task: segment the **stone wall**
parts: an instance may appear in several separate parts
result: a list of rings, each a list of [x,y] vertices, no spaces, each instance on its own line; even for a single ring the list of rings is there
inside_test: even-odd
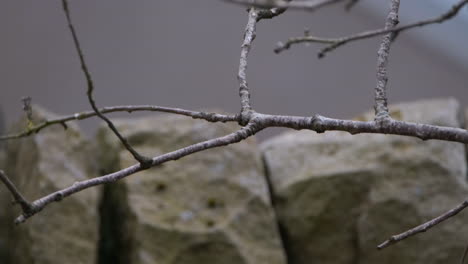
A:
[[[22,225],[15,227],[11,223],[20,211],[9,204],[10,198],[4,187],[0,186],[0,206],[5,209],[0,212],[0,263],[12,263],[183,264],[220,263],[270,264],[341,263],[352,264],[385,263],[453,263],[459,261],[468,242],[468,213],[464,212],[435,228],[383,250],[376,250],[376,245],[392,235],[408,229],[442,213],[466,199],[468,193],[465,145],[433,140],[427,141],[406,137],[382,135],[351,135],[340,132],[315,133],[308,131],[291,131],[268,140],[259,146],[251,139],[226,147],[209,150],[161,165],[100,188],[92,188],[51,205]],[[31,137],[9,142],[6,148],[0,148],[6,158],[0,161],[0,168],[5,169],[28,198],[34,199],[77,181],[118,170],[136,163],[105,126],[92,141],[85,139],[77,126],[70,124],[66,131],[60,126],[50,127]],[[236,125],[216,124],[170,115],[162,115],[150,118],[115,120],[115,124],[137,150],[149,156],[155,156],[190,144],[226,134],[237,129]],[[392,117],[401,120],[455,127],[462,126],[462,110],[454,99],[439,99],[390,106]],[[34,123],[54,116],[35,106]],[[17,131],[25,127],[26,120],[21,120],[12,130]],[[355,119],[364,120],[372,119],[372,113],[365,113]]]
[[[93,188],[79,193],[50,206],[24,224],[17,226],[12,226],[13,217],[19,215],[19,208],[11,206],[11,197],[0,200],[1,208],[5,208],[5,214],[6,218],[0,219],[0,226],[7,226],[6,242],[8,257],[0,263],[21,264],[29,264],[72,263],[83,264],[94,263],[96,258],[96,243],[98,236],[98,225],[97,202],[99,188]],[[34,136],[17,140],[8,141],[6,152],[5,170],[22,193],[30,199],[35,199],[59,189],[67,187],[78,181],[86,179],[97,174],[95,163],[92,157],[93,151],[89,142],[83,138],[82,134],[74,124],[70,124],[66,130],[60,126],[53,126],[46,128]],[[36,106],[32,122],[37,123],[56,117]],[[27,120],[21,120],[11,130],[17,131],[26,126]],[[2,192],[6,192],[3,185]]]
[[[406,230],[439,215],[466,199],[467,195],[465,150],[463,144],[433,140],[424,142],[418,139],[398,136],[363,134],[354,136],[344,132],[329,132],[322,134],[306,131],[286,133],[264,143],[262,147],[274,191],[276,210],[288,245],[292,264],[305,264],[313,260],[321,263],[456,263],[460,258],[468,241],[468,214],[461,214],[438,227],[386,249],[377,251],[375,246],[390,236]],[[460,127],[460,108],[456,100],[433,100],[390,106],[392,116],[401,120],[445,126]],[[373,115],[369,113],[356,118],[362,120],[371,119]]]

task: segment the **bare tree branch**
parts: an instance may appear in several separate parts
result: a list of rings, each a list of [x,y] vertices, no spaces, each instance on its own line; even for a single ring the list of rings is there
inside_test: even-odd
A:
[[[454,208],[439,216],[427,222],[409,230],[397,235],[392,236],[387,240],[377,246],[378,249],[382,249],[394,244],[411,236],[415,235],[419,233],[424,232],[442,222],[454,216],[460,212],[468,206],[468,200],[466,200]],[[463,259],[464,261],[464,256]]]
[[[275,17],[285,12],[287,8],[275,7],[270,9],[262,9],[250,8],[249,10],[248,21],[244,31],[243,42],[241,46],[241,51],[238,74],[237,76],[239,84],[239,95],[241,99],[241,114],[240,123],[244,125],[248,123],[248,116],[252,110],[252,107],[250,101],[250,93],[247,80],[247,75],[248,55],[252,46],[252,44],[256,36],[256,23],[262,19],[270,19]]]
[[[251,118],[246,126],[237,131],[226,136],[205,141],[171,152],[152,158],[149,167],[137,164],[122,170],[110,174],[76,183],[69,187],[59,191],[50,194],[31,203],[32,210],[29,213],[25,212],[16,219],[14,223],[22,223],[28,218],[40,211],[50,203],[61,200],[65,197],[93,186],[112,182],[149,168],[172,160],[176,160],[191,154],[216,147],[223,146],[239,142],[255,134],[261,130],[268,127],[284,127],[296,129],[306,129],[313,130],[320,133],[331,130],[345,131],[352,134],[365,133],[372,133],[402,135],[416,137],[424,140],[431,139],[435,139],[458,142],[468,144],[468,131],[463,129],[428,125],[391,120],[383,126],[374,121],[358,121],[333,119],[317,115],[310,117],[287,116],[277,115],[269,115],[257,113],[252,113]]]
[[[252,45],[252,43],[256,36],[256,24],[258,20],[258,11],[254,8],[249,9],[248,21],[245,29],[243,42],[241,46],[241,51],[239,67],[238,74],[237,78],[239,83],[239,95],[241,99],[241,118],[244,119],[244,115],[253,109],[252,108],[250,102],[250,92],[248,86],[246,69],[247,71],[247,61],[248,55]]]
[[[237,4],[248,6],[252,6],[260,8],[280,8],[297,9],[309,11],[315,11],[323,7],[340,2],[345,1],[346,0],[323,0],[295,1],[273,0],[223,0],[225,1]]]
[[[136,106],[119,106],[105,107],[98,109],[101,114],[116,112],[126,112],[147,111],[171,113],[191,117],[194,119],[202,119],[211,122],[239,122],[239,115],[227,115],[214,113],[195,111],[188,110],[177,108],[173,108],[160,106],[142,105],[138,105]],[[29,136],[34,133],[37,133],[44,128],[53,125],[60,124],[66,128],[66,123],[70,121],[86,119],[97,115],[95,111],[86,111],[50,120],[45,121],[32,127],[27,128],[26,130],[18,133],[6,135],[0,135],[0,141],[22,138]]]
[[[312,11],[324,6],[342,1],[340,0],[322,0],[302,2],[293,2],[274,0],[224,0],[256,7],[271,8],[263,10],[253,8],[249,8],[249,14],[242,45],[238,75],[239,85],[239,93],[241,100],[241,115],[223,115],[212,113],[197,112],[175,108],[151,106],[121,106],[98,109],[93,97],[94,85],[70,17],[67,0],[62,0],[63,7],[67,20],[80,61],[81,67],[87,82],[87,97],[94,111],[78,113],[74,115],[47,121],[18,134],[0,137],[0,139],[18,138],[38,132],[43,128],[55,124],[63,124],[72,120],[79,120],[93,116],[97,116],[103,119],[128,150],[139,163],[116,172],[87,180],[76,182],[71,186],[47,195],[30,203],[20,193],[4,173],[0,169],[0,179],[7,187],[17,202],[21,204],[23,212],[15,221],[16,224],[22,223],[52,203],[91,187],[116,181],[136,173],[172,160],[176,160],[197,152],[239,142],[268,127],[285,127],[295,129],[308,129],[320,133],[333,130],[350,132],[351,134],[368,133],[389,134],[416,137],[424,140],[433,139],[457,142],[468,144],[468,131],[464,129],[398,121],[391,119],[388,114],[386,92],[387,77],[386,72],[391,41],[399,32],[413,27],[442,22],[454,16],[468,0],[461,1],[448,12],[439,18],[420,22],[401,27],[396,27],[400,0],[391,0],[391,9],[388,15],[384,30],[360,33],[361,37],[352,36],[339,45],[335,40],[315,38],[315,41],[339,46],[356,39],[364,38],[376,35],[385,34],[378,53],[377,74],[377,83],[375,91],[376,104],[375,108],[376,116],[375,121],[360,121],[333,119],[318,115],[310,117],[275,115],[270,115],[258,113],[253,110],[250,101],[250,94],[247,82],[247,58],[256,34],[256,23],[260,20],[274,17],[282,13],[288,8],[300,8]],[[150,159],[142,156],[135,151],[118,131],[113,124],[104,114],[118,111],[158,111],[179,114],[214,122],[236,121],[245,126],[239,130],[222,137],[215,138],[191,145]],[[468,206],[468,200],[452,210],[426,223],[399,235],[393,236],[378,247],[383,248],[418,233],[422,232],[455,215]],[[355,4],[357,0],[349,0],[348,6]]]
[[[391,43],[397,33],[393,32],[388,32],[383,38],[380,47],[378,51],[377,66],[377,75],[376,73],[377,83],[375,89],[375,103],[374,107],[375,111],[375,117],[376,121],[382,121],[390,118],[388,111],[386,89],[387,91],[387,84],[388,80],[387,73],[387,67],[389,54]],[[385,24],[385,29],[392,29],[399,23],[398,18],[398,14],[399,10],[400,0],[391,0],[391,6]]]
[[[68,26],[72,35],[75,48],[79,57],[81,68],[85,76],[87,83],[87,96],[90,104],[92,108],[96,113],[97,116],[106,122],[108,126],[119,139],[125,147],[132,155],[135,159],[143,165],[148,165],[151,163],[151,159],[147,157],[143,156],[136,151],[128,142],[118,131],[111,121],[101,113],[97,107],[93,97],[94,85],[91,75],[84,59],[84,55],[81,48],[76,32],[72,23],[69,9],[67,0],[62,0],[62,4],[65,15],[67,20]]]
[[[464,7],[468,2],[468,0],[462,0],[455,4],[451,9],[439,16],[425,20],[389,29],[384,28],[375,30],[362,32],[345,37],[337,38],[324,38],[307,35],[300,37],[289,38],[285,43],[279,42],[274,50],[275,53],[279,53],[288,49],[294,44],[307,43],[312,43],[331,44],[320,50],[318,54],[319,58],[323,57],[327,53],[334,50],[339,47],[350,42],[370,38],[391,32],[398,33],[417,27],[421,27],[429,25],[443,22],[452,18],[458,14],[462,7]]]
[[[12,195],[14,199],[14,202],[20,204],[20,207],[21,205],[23,211],[26,212],[30,213],[32,211],[32,207],[31,205],[18,190],[11,180],[8,177],[4,172],[3,170],[0,170],[0,179],[8,189]]]
[[[326,131],[344,131],[354,135],[355,134],[366,133],[387,134],[407,136],[415,137],[424,140],[434,139],[457,142],[467,144],[468,142],[468,130],[459,128],[439,126],[400,121],[391,119],[383,124],[375,121],[360,121],[336,119],[325,117],[318,114],[312,117],[287,116],[279,115],[269,115],[256,113],[254,116],[255,122],[257,122],[263,127],[283,127],[295,129],[306,129],[315,131],[318,133],[322,133]]]
[[[253,135],[262,129],[262,127],[253,123],[244,127],[237,131],[222,137],[208,140],[198,143],[152,158],[148,167],[140,163],[116,172],[87,180],[76,182],[71,186],[55,192],[36,200],[31,203],[32,210],[26,211],[14,220],[16,225],[24,222],[29,218],[39,212],[52,202],[57,202],[68,196],[91,187],[103,184],[117,181],[128,176],[172,160],[177,160],[188,155],[205,150],[227,145],[241,141]]]

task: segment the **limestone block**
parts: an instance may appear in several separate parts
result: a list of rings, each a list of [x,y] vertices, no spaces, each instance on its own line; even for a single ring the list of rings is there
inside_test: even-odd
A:
[[[205,151],[188,156],[176,161],[172,161],[131,176],[108,188],[103,202],[105,215],[118,216],[119,221],[102,220],[108,224],[107,241],[118,241],[113,244],[100,245],[108,259],[116,259],[112,252],[125,252],[122,257],[127,260],[116,263],[154,264],[181,264],[230,263],[281,264],[286,263],[272,207],[270,202],[268,186],[265,177],[260,153],[254,140],[250,139],[233,145]],[[115,120],[116,126],[136,149],[147,156],[154,157],[199,142],[227,134],[239,128],[235,125],[217,124],[171,115],[160,116],[129,120]],[[116,138],[106,127],[99,131],[98,139],[103,154],[100,160],[105,173],[125,168],[136,163],[132,156],[121,145]],[[112,212],[112,208],[118,208],[119,212]],[[124,246],[131,244],[131,249]]]
[[[51,204],[39,213],[20,225],[9,229],[8,242],[11,263],[20,264],[32,264],[68,263],[85,264],[94,263],[96,259],[98,229],[97,200],[98,188],[92,188],[68,197],[58,203]],[[55,191],[69,186],[78,181],[97,176],[95,168],[90,144],[83,136],[76,125],[68,123],[68,129],[64,130],[63,126],[57,125],[45,128],[38,133],[26,138],[8,141],[7,148],[7,171],[12,180],[27,199],[31,201]],[[56,117],[35,105],[33,121],[36,124],[46,119]],[[21,120],[11,131],[20,131],[25,129],[27,125],[26,120]],[[9,221],[13,222],[14,218],[20,214],[19,208],[15,207],[15,211]],[[12,207],[11,203],[8,208]]]
[[[366,134],[354,135],[343,132],[327,132],[323,134],[307,131],[286,133],[261,144],[274,192],[274,199],[280,223],[284,231],[292,264],[319,263],[363,263],[456,263],[461,258],[468,237],[468,214],[461,214],[436,228],[381,251],[376,250],[376,246],[392,235],[405,231],[450,209],[467,198],[468,190],[466,182],[466,162],[463,144],[434,140],[424,141],[414,138],[399,136]],[[459,127],[459,105],[454,99],[439,99],[389,106],[394,119],[445,126]],[[356,118],[360,120],[370,120],[373,114],[368,113]]]

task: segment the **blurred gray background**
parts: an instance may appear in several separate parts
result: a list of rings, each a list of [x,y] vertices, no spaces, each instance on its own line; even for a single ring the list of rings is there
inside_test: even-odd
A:
[[[242,35],[247,19],[245,8],[218,0],[172,0],[164,1],[142,0],[129,1],[125,0],[102,1],[90,0],[72,0],[69,7],[96,86],[96,98],[99,106],[134,104],[147,104],[178,107],[196,110],[217,108],[230,113],[239,112],[237,73]],[[389,1],[381,0],[361,0],[351,12],[344,12],[343,3],[314,13],[291,10],[272,20],[260,22],[249,62],[248,79],[252,94],[252,104],[257,111],[275,114],[310,115],[317,113],[330,117],[349,118],[372,107],[375,78],[376,53],[381,37],[352,43],[342,47],[320,60],[315,56],[321,45],[297,46],[279,55],[273,54],[273,48],[278,41],[303,34],[304,27],[309,28],[312,35],[327,37],[338,37],[383,26]],[[3,110],[5,122],[9,124],[22,114],[20,97],[31,95],[33,102],[59,114],[67,114],[90,109],[85,94],[86,86],[59,1],[5,0],[0,5],[0,105]],[[392,47],[389,68],[389,99],[391,103],[426,98],[453,96],[466,106],[468,102],[468,53],[466,47],[468,40],[468,17],[466,7],[462,15],[448,22],[402,33]],[[400,21],[404,24],[445,12],[454,1],[420,1],[402,1]],[[89,134],[93,132],[97,123],[96,119],[79,122]],[[276,133],[270,130],[263,137]]]

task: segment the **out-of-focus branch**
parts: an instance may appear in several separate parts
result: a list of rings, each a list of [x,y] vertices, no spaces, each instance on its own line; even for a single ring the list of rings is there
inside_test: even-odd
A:
[[[23,104],[23,111],[25,112],[27,121],[28,123],[28,127],[32,125],[33,124],[32,121],[33,118],[31,102],[32,101],[31,97],[22,97],[21,100]]]
[[[296,1],[272,0],[223,0],[225,1],[233,3],[247,6],[251,6],[259,8],[280,8],[297,9],[309,11],[315,11],[323,7],[337,3],[345,1],[346,0],[330,0]]]
[[[55,202],[60,201],[64,198],[78,192],[91,187],[107,183],[113,182],[139,172],[172,160],[177,160],[191,154],[205,150],[227,145],[238,142],[253,135],[263,128],[253,123],[244,127],[237,131],[222,137],[215,138],[185,147],[150,159],[150,164],[146,166],[140,163],[110,174],[82,181],[76,182],[71,186],[55,192],[36,200],[31,203],[32,210],[27,211],[23,211],[23,214],[16,218],[15,223],[18,224],[25,222],[29,218],[43,209],[49,204]]]
[[[349,1],[345,6],[345,10],[348,11],[352,9],[359,1],[360,0],[349,0]]]
[[[94,86],[90,72],[84,59],[84,55],[79,42],[76,32],[72,23],[69,9],[67,0],[62,0],[62,5],[73,40],[74,45],[78,54],[81,66],[82,72],[84,73],[87,83],[87,94],[88,100],[92,108],[96,113],[97,116],[106,122],[108,126],[119,139],[124,146],[132,155],[135,159],[143,165],[147,166],[151,162],[150,158],[143,156],[136,151],[120,133],[110,120],[101,113],[97,107],[93,96]]]
[[[0,170],[0,179],[8,189],[12,195],[14,199],[14,202],[19,204],[22,208],[23,212],[29,213],[33,211],[31,204],[24,197],[18,190],[11,180],[8,177],[4,172],[3,170]]]
[[[332,51],[341,46],[350,42],[370,38],[391,32],[398,33],[417,27],[421,27],[432,24],[441,23],[452,18],[458,14],[461,9],[468,3],[468,0],[462,0],[457,3],[449,10],[441,15],[433,18],[409,24],[395,27],[387,30],[386,28],[362,32],[345,37],[337,38],[324,38],[307,35],[300,37],[294,37],[289,39],[285,42],[279,42],[274,50],[275,53],[279,53],[288,49],[293,45],[303,43],[313,43],[330,44],[320,50],[318,54],[319,58],[325,56],[328,52]]]
[[[147,111],[171,113],[191,117],[194,119],[202,119],[211,122],[239,122],[239,115],[228,115],[206,112],[194,111],[183,109],[159,106],[143,105],[139,105],[135,106],[119,106],[105,107],[98,109],[101,114],[116,112],[126,112]],[[49,126],[58,124],[64,126],[66,129],[66,123],[72,121],[86,119],[97,115],[95,111],[86,111],[84,112],[76,113],[71,115],[45,121],[32,127],[27,128],[26,130],[18,133],[6,135],[0,135],[0,141],[12,139],[16,139],[26,137],[38,132],[44,128]]]
[[[388,32],[383,38],[380,46],[378,50],[377,63],[377,70],[376,77],[377,81],[376,86],[374,90],[374,97],[375,103],[374,107],[375,113],[375,117],[376,121],[383,121],[390,118],[388,111],[386,89],[387,91],[387,81],[388,83],[387,69],[389,53],[391,44],[395,37],[397,33],[395,32]],[[399,23],[398,18],[398,14],[399,10],[400,0],[391,0],[390,10],[386,19],[385,26],[386,30],[392,29]]]
[[[468,206],[468,200],[466,200],[454,208],[439,216],[427,222],[409,230],[397,235],[392,236],[387,240],[377,246],[378,249],[382,249],[419,233],[424,232],[442,222],[454,216],[460,212]],[[464,261],[465,256],[464,254],[463,259]]]

